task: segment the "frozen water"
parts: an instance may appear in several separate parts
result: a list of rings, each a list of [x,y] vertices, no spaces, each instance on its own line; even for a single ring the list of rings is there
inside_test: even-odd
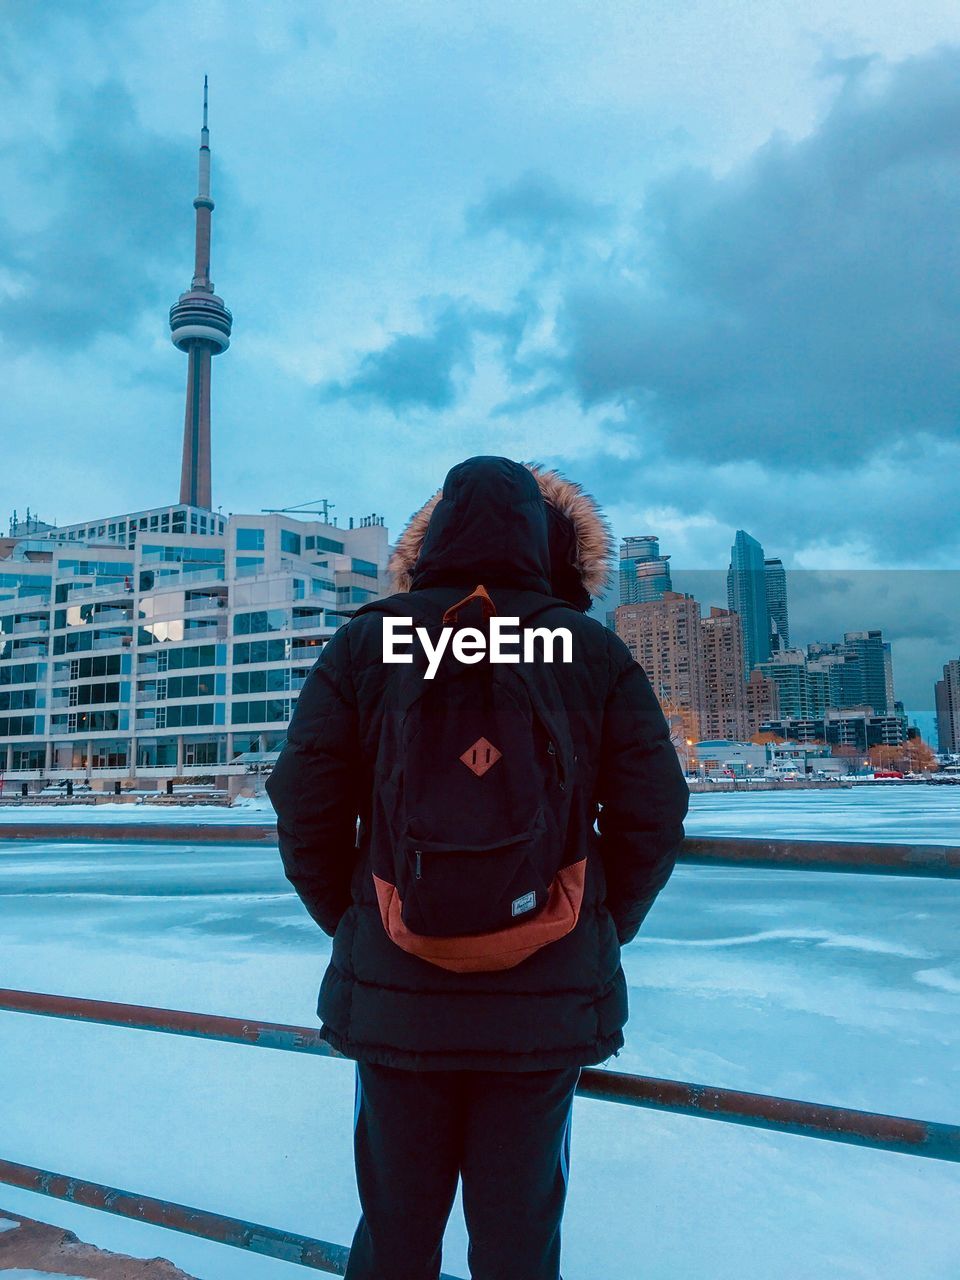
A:
[[[17,1268],[3,1270],[3,1275],[10,1280],[50,1280],[51,1274],[55,1275],[60,1280],[84,1280],[84,1277],[68,1276],[61,1273],[51,1273],[47,1271],[28,1270]]]
[[[920,784],[866,784],[851,788],[824,790],[699,793],[692,795],[686,831],[695,835],[768,836],[781,838],[960,844],[960,786],[932,786]],[[119,822],[248,824],[262,822],[271,826],[276,818],[267,796],[241,798],[233,806],[130,804],[0,806],[0,824],[23,822]]]
[[[960,785],[890,784],[859,784],[851,788],[693,794],[686,829],[689,835],[741,836],[838,841],[871,841],[881,843],[905,843],[960,844]]]
[[[610,1067],[960,1124],[960,882],[692,866],[679,869],[624,958],[632,1002],[626,1048]],[[348,1244],[358,1213],[351,1163],[352,1066],[345,1062],[4,1013],[0,1017],[0,1156]],[[575,1112],[571,1192],[565,1226],[565,1278],[593,1280],[599,1275],[644,1280],[853,1280],[945,1280],[960,1254],[958,1166],[579,1099]],[[288,890],[275,849],[259,847],[50,845],[39,842],[0,843],[0,985],[313,1025],[316,992],[330,946]],[[106,1248],[147,1256],[161,1254],[205,1280],[292,1276],[291,1266],[1,1186],[4,1208],[64,1225]],[[848,798],[845,792],[709,796],[707,821],[756,816],[783,799],[798,826],[817,821],[810,797]],[[859,826],[952,829],[955,795],[914,787],[936,814],[906,813],[870,796]],[[444,1269],[466,1277],[464,1226],[458,1209],[450,1225]]]
[[[11,1268],[13,1269],[4,1269],[3,1274],[9,1280],[50,1280],[51,1274],[55,1275],[58,1280],[84,1280],[84,1277],[68,1276],[62,1273],[51,1273],[47,1271],[42,1272],[30,1269]]]

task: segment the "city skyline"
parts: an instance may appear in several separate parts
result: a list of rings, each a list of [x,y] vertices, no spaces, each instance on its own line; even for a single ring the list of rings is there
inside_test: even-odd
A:
[[[151,2],[132,13],[51,5],[38,23],[24,7],[0,56],[0,85],[11,105],[1,158],[9,195],[0,223],[0,358],[9,441],[0,488],[4,508],[68,525],[110,510],[154,509],[175,497],[175,440],[183,417],[183,367],[163,336],[162,311],[189,245],[183,211],[197,190],[190,178],[198,87],[208,69],[217,97],[218,187],[227,197],[217,230],[218,273],[245,319],[238,346],[216,387],[218,505],[229,511],[300,505],[315,491],[335,498],[342,510],[380,510],[397,529],[455,460],[480,451],[547,460],[595,492],[619,535],[654,529],[678,565],[724,565],[731,531],[745,526],[791,570],[854,574],[887,565],[886,590],[849,625],[914,628],[897,641],[913,710],[933,713],[932,676],[955,655],[960,628],[935,607],[909,608],[916,586],[890,593],[900,565],[948,569],[960,561],[953,483],[958,379],[960,280],[931,237],[950,225],[942,178],[958,170],[947,142],[960,115],[960,17],[944,6],[905,34],[894,8],[845,4],[846,33],[825,35],[814,53],[790,22],[765,31],[737,19],[725,34],[753,63],[752,109],[744,112],[727,78],[706,78],[697,98],[688,74],[658,73],[648,91],[625,79],[620,100],[589,75],[578,80],[585,98],[573,115],[545,85],[543,129],[483,50],[485,27],[464,15],[452,47],[448,13],[427,4],[417,27],[418,60],[392,57],[415,34],[400,16],[296,20],[284,9],[252,14],[243,34],[219,12],[172,21]],[[604,56],[657,60],[678,36],[661,20],[623,17],[613,5]],[[492,40],[520,66],[533,66],[540,33],[505,6]],[[930,347],[926,316],[910,309],[934,259],[942,308],[935,365],[915,355]],[[831,327],[837,271],[849,281],[855,316],[872,315],[877,328]],[[785,297],[790,331],[768,311],[768,286],[782,267],[808,286]],[[723,337],[729,316],[744,308],[749,400],[738,399],[746,354]],[[653,294],[636,288],[640,208],[656,216],[641,228]],[[723,226],[726,274],[717,278],[704,251]],[[711,309],[721,345],[714,357],[693,317]],[[823,227],[806,222],[810,194],[827,192]],[[798,198],[770,217],[777,182]],[[575,8],[559,6],[558,29],[577,30]],[[891,276],[889,241],[910,251]],[[460,81],[448,75],[450,57],[475,70]],[[907,176],[916,196],[907,207],[894,197]],[[644,142],[628,166],[619,139]],[[790,351],[808,351],[802,386]],[[579,59],[574,40],[561,64],[567,75]],[[880,337],[898,331],[903,362]],[[899,138],[897,154],[866,141]],[[435,110],[441,82],[448,111]]]

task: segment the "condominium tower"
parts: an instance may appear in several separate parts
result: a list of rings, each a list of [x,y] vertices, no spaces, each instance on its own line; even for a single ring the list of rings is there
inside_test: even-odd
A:
[[[620,549],[619,568],[620,605],[637,604],[662,599],[665,593],[672,590],[669,555],[660,555],[659,539],[652,535],[626,537],[622,540]]]
[[[770,657],[770,626],[768,606],[766,569],[762,545],[743,530],[738,530],[731,551],[731,559],[727,577],[727,608],[741,617],[744,645],[744,676],[746,677],[756,664]]]

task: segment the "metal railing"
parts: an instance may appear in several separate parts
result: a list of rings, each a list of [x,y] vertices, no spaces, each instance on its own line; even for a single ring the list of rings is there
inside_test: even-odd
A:
[[[951,1162],[960,1162],[960,1126],[950,1125],[680,1081],[589,1068],[583,1069],[576,1093],[581,1097],[647,1108],[835,1142]],[[339,1245],[22,1164],[0,1159],[0,1182],[339,1275],[343,1275],[349,1250]],[[341,1058],[314,1028],[0,988],[0,1010],[206,1039],[254,1047]]]
[[[960,846],[912,843],[904,844],[687,836],[681,849],[679,862],[698,865],[898,875],[914,877],[960,878]],[[135,842],[261,844],[276,846],[276,821],[168,823],[162,822],[85,822],[41,823],[25,820],[0,824],[0,840],[64,840],[93,842],[127,840]],[[203,766],[218,773],[228,771],[227,765]],[[171,770],[175,766],[157,766],[156,770]]]

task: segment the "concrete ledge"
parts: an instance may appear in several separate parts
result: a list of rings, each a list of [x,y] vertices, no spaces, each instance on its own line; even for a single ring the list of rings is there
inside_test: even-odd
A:
[[[164,1258],[139,1259],[106,1251],[80,1241],[73,1232],[0,1210],[0,1272],[16,1269],[32,1269],[56,1276],[98,1280],[196,1280]]]
[[[56,842],[127,843],[159,842],[185,844],[204,843],[248,844],[277,844],[276,820],[254,823],[183,822],[115,821],[34,822],[14,820],[0,822],[0,840],[23,840]]]

